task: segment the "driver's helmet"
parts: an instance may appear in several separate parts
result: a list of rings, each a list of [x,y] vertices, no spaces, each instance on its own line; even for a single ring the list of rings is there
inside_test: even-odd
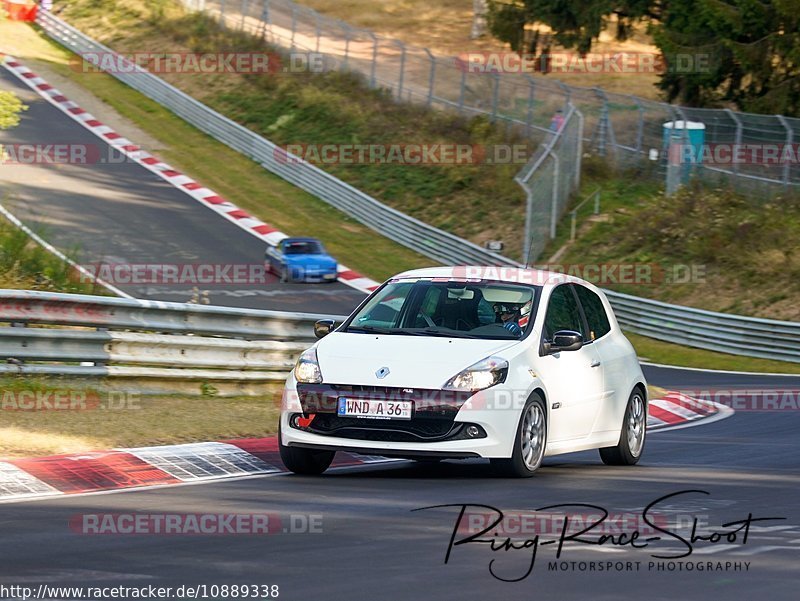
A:
[[[495,303],[493,307],[494,311],[498,318],[503,314],[509,313],[513,314],[513,318],[517,320],[519,319],[522,305],[518,303]]]

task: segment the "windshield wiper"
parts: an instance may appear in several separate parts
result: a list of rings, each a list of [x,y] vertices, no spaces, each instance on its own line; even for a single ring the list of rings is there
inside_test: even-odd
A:
[[[477,338],[477,337],[464,332],[449,330],[451,331],[440,330],[429,328],[405,328],[402,333],[408,333],[413,335],[426,336],[432,336],[456,338]]]
[[[362,326],[349,326],[346,331],[349,332],[362,332],[366,333],[389,334],[394,334],[398,332],[392,329],[374,326],[366,325]]]

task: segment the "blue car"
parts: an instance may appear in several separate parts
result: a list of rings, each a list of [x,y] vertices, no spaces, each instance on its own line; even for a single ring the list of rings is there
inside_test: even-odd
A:
[[[285,238],[276,246],[268,247],[265,254],[265,261],[268,269],[280,275],[281,282],[305,281],[310,282],[332,282],[337,280],[337,262],[325,250],[321,242],[314,238]]]

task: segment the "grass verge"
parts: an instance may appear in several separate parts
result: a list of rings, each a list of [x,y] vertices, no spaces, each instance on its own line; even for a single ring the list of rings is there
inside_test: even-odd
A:
[[[143,446],[266,436],[276,433],[282,385],[278,383],[265,385],[263,397],[136,396],[110,393],[63,383],[57,378],[14,377],[0,377],[0,410],[3,414],[0,429],[0,457],[27,457],[124,447]],[[39,393],[53,405],[54,393],[60,393],[66,400],[56,409],[37,408],[20,392]]]

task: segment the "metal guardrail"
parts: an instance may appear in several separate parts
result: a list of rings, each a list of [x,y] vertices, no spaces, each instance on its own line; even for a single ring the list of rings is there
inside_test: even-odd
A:
[[[21,326],[44,324],[57,327],[0,327],[0,372],[149,378],[254,381],[282,379],[290,369],[300,352],[314,341],[312,324],[320,315],[302,314],[77,295],[0,289],[0,322]],[[754,357],[800,362],[800,323],[732,316],[606,291],[618,320],[626,330],[661,340],[710,350]],[[345,316],[328,316],[340,321]]]
[[[110,74],[214,138],[257,162],[266,169],[331,205],[379,233],[413,250],[442,263],[466,263],[495,265],[514,265],[514,261],[413,218],[382,203],[315,166],[289,153],[275,144],[208,107],[156,76],[131,63],[129,69],[120,69]],[[58,41],[74,52],[86,56],[92,53],[115,53],[111,49],[103,45],[46,11],[39,11],[37,22],[49,36]]]
[[[293,365],[298,355],[314,341],[313,322],[322,317],[317,315],[194,305],[188,304],[30,291],[0,290],[0,321],[13,327],[0,327],[0,372],[98,376],[124,376],[216,380],[265,380],[282,379]],[[49,327],[26,327],[42,324]]]
[[[800,362],[800,323],[739,316],[674,305],[662,302],[605,290],[619,323],[626,330],[664,341],[714,351],[767,359]]]

